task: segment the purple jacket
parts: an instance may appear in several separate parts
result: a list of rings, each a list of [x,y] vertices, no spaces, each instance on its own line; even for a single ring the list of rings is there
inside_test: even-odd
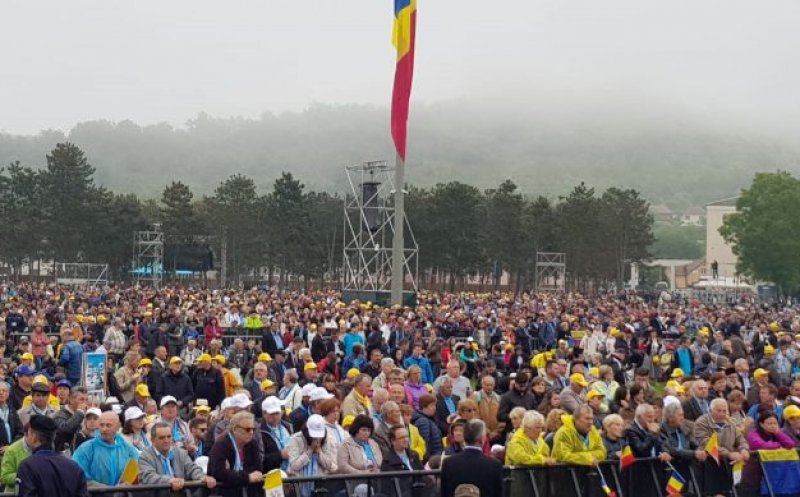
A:
[[[790,437],[781,431],[776,432],[774,436],[769,440],[765,440],[761,435],[757,429],[753,429],[747,436],[747,441],[750,449],[753,450],[778,449],[784,448],[789,449],[795,448],[795,443]]]
[[[415,410],[419,409],[419,398],[423,395],[428,393],[426,385],[421,383],[416,385],[406,381],[404,384],[407,399],[409,403]]]

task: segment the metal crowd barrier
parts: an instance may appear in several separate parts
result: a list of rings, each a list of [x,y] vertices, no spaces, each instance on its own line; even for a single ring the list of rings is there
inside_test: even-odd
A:
[[[583,497],[606,496],[600,486],[603,481],[620,497],[646,497],[638,492],[634,495],[629,492],[633,478],[644,478],[635,484],[647,489],[646,496],[667,497],[666,484],[669,477],[670,467],[655,458],[638,458],[632,467],[620,470],[618,461],[604,461],[595,466],[563,465],[526,467],[504,466],[503,497]],[[309,477],[291,477],[283,479],[285,495],[289,497],[405,497],[435,497],[439,495],[440,470],[403,471],[362,474],[338,474]],[[130,497],[145,497],[159,491],[170,491],[170,485],[129,485],[125,486],[89,487],[89,496],[102,497],[114,494]],[[691,492],[695,495],[707,495],[706,489],[698,475],[699,465],[694,461],[688,465],[688,474],[682,474],[686,481],[683,493]],[[207,489],[199,481],[187,481],[181,493],[186,497],[213,497],[219,495],[220,485],[213,489]],[[757,465],[769,497],[782,495],[780,486],[770,481],[757,452],[752,452],[750,463]],[[732,485],[719,493],[739,497],[739,490],[733,483],[733,473],[727,461],[723,466]],[[749,488],[751,495],[763,495],[759,488]],[[17,497],[16,493],[0,493],[0,497]],[[241,497],[247,497],[246,487],[241,487]]]

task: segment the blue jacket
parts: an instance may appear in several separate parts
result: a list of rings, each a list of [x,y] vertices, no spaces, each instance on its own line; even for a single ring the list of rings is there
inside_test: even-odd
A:
[[[412,365],[416,365],[421,368],[422,372],[421,382],[425,384],[432,384],[435,380],[429,360],[425,356],[420,356],[420,358],[415,358],[413,355],[408,357],[404,361],[403,366],[407,369]]]
[[[59,365],[65,368],[65,373],[68,379],[72,380],[81,378],[82,368],[83,348],[77,341],[71,340],[64,345],[59,361]]]
[[[132,459],[138,460],[139,453],[136,449],[125,441],[121,433],[117,433],[113,445],[105,442],[98,431],[94,438],[80,445],[73,455],[73,460],[75,460],[84,472],[89,483],[96,482],[107,485],[117,485],[128,461]]]

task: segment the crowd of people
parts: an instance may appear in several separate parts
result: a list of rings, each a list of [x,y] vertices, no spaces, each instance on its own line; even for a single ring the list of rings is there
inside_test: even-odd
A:
[[[30,477],[32,471],[46,471],[54,456],[73,460],[60,471],[77,471],[86,486],[118,486],[131,459],[138,461],[140,483],[167,483],[174,492],[195,480],[227,497],[240,496],[242,485],[255,497],[267,472],[280,468],[287,476],[354,475],[344,482],[304,483],[296,487],[298,497],[309,497],[320,484],[334,495],[361,495],[368,484],[374,492],[393,495],[397,490],[368,479],[379,472],[442,469],[438,487],[443,497],[461,495],[502,496],[499,473],[479,469],[512,466],[561,468],[563,463],[584,468],[600,478],[580,478],[580,486],[607,485],[601,463],[631,457],[640,462],[621,474],[626,495],[666,485],[673,471],[688,477],[692,468],[699,484],[687,481],[684,493],[727,494],[737,478],[728,463],[746,463],[739,489],[758,489],[760,473],[751,461],[751,450],[797,448],[800,442],[800,318],[795,308],[747,303],[715,306],[684,299],[647,299],[632,293],[587,297],[575,294],[532,295],[420,293],[415,307],[378,306],[368,302],[344,302],[336,290],[297,293],[258,288],[247,290],[213,290],[176,286],[157,290],[128,287],[83,290],[53,285],[0,285],[0,452],[0,480],[8,492],[50,482]],[[101,397],[81,386],[85,352],[107,353],[105,392]],[[511,495],[530,495],[530,485],[540,485],[539,495],[550,495],[562,481],[515,478]],[[721,460],[708,455],[712,436]],[[649,462],[659,464],[652,479]]]

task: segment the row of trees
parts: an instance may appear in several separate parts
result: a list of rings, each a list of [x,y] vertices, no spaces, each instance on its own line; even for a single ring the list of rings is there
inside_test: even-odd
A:
[[[52,260],[109,263],[113,279],[126,279],[129,274],[133,232],[161,222],[168,244],[201,240],[212,245],[218,259],[225,253],[229,284],[238,284],[243,279],[262,279],[282,283],[292,275],[306,283],[338,280],[340,275],[343,217],[342,198],[327,193],[310,191],[290,173],[283,173],[268,193],[260,195],[252,178],[237,174],[223,181],[210,196],[196,197],[187,185],[179,181],[167,185],[158,200],[116,194],[94,183],[95,171],[78,146],[60,143],[47,157],[47,167],[35,169],[16,163],[0,171],[0,217],[3,227],[0,239],[0,259],[17,272],[23,264]],[[455,181],[426,189],[410,187],[406,210],[420,248],[420,268],[423,287],[442,283],[455,287],[469,276],[478,276],[487,285],[497,285],[502,273],[509,273],[516,289],[532,286],[536,252],[566,252],[568,278],[580,287],[618,285],[623,281],[628,263],[649,258],[653,221],[646,203],[635,190],[610,188],[600,194],[582,183],[556,202],[544,197],[527,199],[509,179],[496,188],[482,191],[475,187]]]

